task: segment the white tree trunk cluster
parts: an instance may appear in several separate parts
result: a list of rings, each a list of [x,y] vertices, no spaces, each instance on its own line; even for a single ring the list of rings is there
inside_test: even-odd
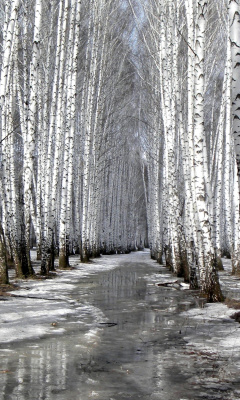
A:
[[[130,62],[130,40],[132,25],[128,10],[118,1],[57,0],[51,1],[36,0],[14,1],[0,2],[2,22],[1,65],[0,88],[1,112],[0,120],[1,128],[0,144],[2,169],[0,182],[1,186],[1,259],[13,262],[19,277],[34,274],[30,256],[30,246],[36,245],[41,264],[41,273],[46,274],[54,269],[54,256],[59,256],[58,264],[61,269],[69,266],[69,254],[80,253],[81,260],[85,262],[91,257],[106,253],[127,252],[142,246],[146,237],[145,204],[140,160],[135,153],[138,145],[133,146],[135,121],[130,117],[134,111],[134,70]],[[8,280],[6,265],[1,261],[3,265],[3,280]]]
[[[198,288],[211,301],[222,299],[217,270],[221,265],[221,256],[228,256],[232,258],[233,273],[240,274],[239,188],[240,184],[240,0],[183,0],[145,1],[125,0],[0,0],[0,157],[2,166],[0,180],[0,282],[8,282],[7,265],[13,262],[18,278],[34,274],[29,248],[36,246],[41,265],[41,274],[47,274],[55,268],[54,258],[58,256],[58,267],[69,268],[69,255],[78,253],[82,263],[103,254],[124,253],[150,246],[152,257],[161,263],[165,260],[167,266],[178,276],[183,276],[193,288]]]
[[[239,266],[239,201],[236,160],[238,164],[239,128],[239,68],[240,13],[238,1],[230,1],[228,10],[225,2],[218,1],[214,4],[206,0],[165,1],[158,3],[150,0],[142,4],[142,12],[145,16],[146,21],[140,33],[140,40],[144,43],[142,58],[148,62],[142,65],[140,73],[142,81],[141,89],[145,96],[145,102],[139,105],[142,122],[142,131],[146,138],[143,147],[145,157],[143,170],[147,168],[147,174],[144,175],[148,209],[148,226],[152,257],[162,262],[162,254],[165,253],[165,262],[173,272],[189,281],[192,288],[199,288],[208,299],[213,301],[222,299],[218,278],[217,269],[221,266],[220,257],[227,254],[232,258],[233,272],[237,273]],[[229,22],[222,21],[222,13],[229,14]],[[135,19],[140,23],[135,11]]]

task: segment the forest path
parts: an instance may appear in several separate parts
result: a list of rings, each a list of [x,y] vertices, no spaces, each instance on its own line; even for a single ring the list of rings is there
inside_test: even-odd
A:
[[[15,304],[22,308],[22,316],[26,319],[20,322],[21,330],[26,326],[23,339],[34,329],[29,323],[35,324],[35,330],[28,340],[6,340],[0,347],[0,400],[7,400],[88,400],[92,399],[107,400],[189,400],[208,399],[235,400],[240,399],[240,380],[239,376],[240,354],[236,345],[240,325],[230,319],[225,305],[207,305],[203,309],[195,293],[176,283],[176,278],[171,275],[166,268],[149,259],[149,252],[138,252],[128,255],[103,257],[87,265],[79,265],[77,259],[73,259],[77,269],[64,272],[60,278],[46,282],[24,283],[22,291],[17,292],[23,299],[10,298],[0,304],[8,310]],[[14,318],[12,312],[5,315],[5,322],[9,326]],[[48,331],[41,332],[37,324],[48,326]],[[49,320],[41,315],[48,306]],[[224,348],[224,344],[230,337],[232,342]],[[48,286],[48,292],[43,290],[42,285]],[[20,309],[16,312],[21,315]]]

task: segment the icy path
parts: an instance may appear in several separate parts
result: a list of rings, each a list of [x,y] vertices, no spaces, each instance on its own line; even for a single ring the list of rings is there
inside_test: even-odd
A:
[[[78,264],[78,258],[71,259],[74,270],[60,273],[56,279],[43,281],[28,281],[21,283],[21,289],[12,293],[20,297],[0,298],[0,400],[88,400],[92,399],[107,400],[191,400],[206,399],[235,400],[240,399],[240,325],[228,317],[237,311],[222,304],[205,305],[202,309],[196,296],[183,285],[174,283],[176,279],[169,274],[167,270],[149,259],[149,252],[140,252],[127,255],[104,257],[89,264]],[[239,281],[230,277],[229,272],[226,271],[220,275],[226,292],[238,294]]]

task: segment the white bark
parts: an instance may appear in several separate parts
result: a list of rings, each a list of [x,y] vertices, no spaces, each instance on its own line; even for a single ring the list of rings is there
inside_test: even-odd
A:
[[[230,36],[231,49],[232,63],[232,130],[235,144],[235,148],[237,167],[238,180],[239,192],[240,194],[240,88],[239,84],[240,80],[240,4],[239,0],[229,0],[229,14]],[[238,240],[235,243],[235,254],[233,258],[233,270],[235,274],[240,274],[240,244]],[[239,238],[240,236],[239,232],[236,232],[235,238]]]
[[[230,32],[230,36],[232,59],[232,102],[233,130],[233,134],[235,142],[236,160],[237,160],[238,170],[240,170],[240,106],[240,89],[239,85],[240,79],[240,5],[239,0],[229,0],[229,16]],[[239,181],[239,188],[240,186],[240,179]],[[240,171],[238,174],[240,175]]]
[[[38,129],[36,122],[36,114],[38,111],[38,94],[39,84],[38,86],[39,74],[40,50],[39,51],[41,32],[42,4],[42,0],[36,0],[35,9],[35,15],[33,36],[32,43],[32,52],[29,70],[29,91],[27,115],[27,130],[23,138],[24,148],[23,173],[24,193],[24,209],[25,225],[26,235],[27,253],[28,267],[30,272],[32,268],[30,257],[30,240],[31,218],[31,210],[32,194],[34,178],[34,167],[35,153],[36,133]]]
[[[66,99],[67,107],[65,142],[63,165],[62,187],[61,196],[60,225],[59,226],[59,266],[63,268],[67,267],[69,263],[68,258],[68,243],[70,232],[70,226],[72,206],[73,165],[74,153],[74,136],[76,128],[76,106],[77,84],[77,66],[79,49],[80,33],[80,17],[81,1],[79,0],[72,3],[71,22],[70,26],[68,55],[66,84],[67,100]]]

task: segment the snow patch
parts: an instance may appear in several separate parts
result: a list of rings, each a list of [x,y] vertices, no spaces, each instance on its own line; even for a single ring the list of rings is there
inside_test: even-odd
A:
[[[213,304],[206,304],[204,308],[194,308],[182,313],[183,316],[194,318],[192,319],[207,320],[219,320],[227,318],[231,318],[230,317],[236,310],[229,308],[224,304],[220,303],[215,303]]]
[[[84,264],[79,262],[79,256],[71,257],[71,263],[74,267],[74,270],[59,271],[56,278],[47,280],[29,280],[17,281],[21,287],[20,290],[9,292],[13,295],[1,304],[0,325],[0,343],[7,343],[19,340],[38,338],[48,334],[62,334],[66,330],[62,327],[51,326],[53,322],[64,322],[68,315],[76,315],[78,324],[82,322],[87,323],[90,327],[89,335],[85,336],[91,341],[100,329],[95,327],[100,322],[106,322],[105,315],[97,308],[87,303],[84,303],[84,296],[80,296],[80,300],[77,302],[71,298],[71,293],[76,287],[74,282],[78,283],[82,278],[90,276],[100,271],[109,271],[119,267],[119,255],[114,256],[107,256],[91,263]],[[132,260],[132,255],[124,257],[124,261]],[[36,252],[31,251],[32,259],[36,260]],[[94,327],[91,330],[91,323]]]

